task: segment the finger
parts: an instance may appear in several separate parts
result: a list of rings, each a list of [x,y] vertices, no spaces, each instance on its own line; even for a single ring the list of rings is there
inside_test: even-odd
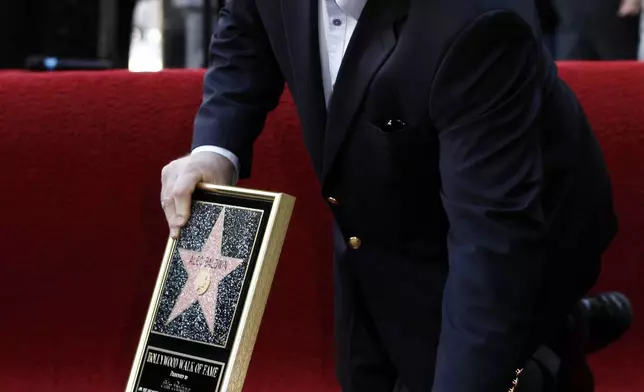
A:
[[[171,230],[176,226],[175,222],[176,218],[176,213],[174,200],[172,192],[177,178],[177,174],[170,171],[166,171],[165,168],[162,177],[161,204],[165,214],[166,219]]]
[[[162,208],[166,209],[164,205],[172,198],[172,191],[174,187],[174,183],[176,182],[177,174],[171,169],[171,165],[167,165],[162,169],[161,178],[161,192],[160,197],[162,204]]]
[[[174,205],[176,213],[175,219],[174,221],[177,226],[183,226],[187,221],[190,214],[191,198],[197,184],[203,179],[199,171],[187,169],[182,175],[178,176],[173,188]]]
[[[165,184],[172,170],[171,171],[171,167],[172,163],[163,167],[161,173],[161,179],[162,185]]]
[[[166,219],[167,220],[170,227],[175,226],[174,222],[174,218],[176,215],[175,207],[174,202],[174,198],[170,197],[171,198],[164,198],[161,203]]]
[[[179,235],[179,228],[176,224],[176,213],[174,199],[172,196],[162,199],[162,207],[165,214],[165,217],[168,223],[169,229],[169,236],[172,238],[177,239]]]
[[[174,198],[170,197],[170,198],[163,201],[162,200],[162,204],[166,219],[168,223],[170,234],[169,232],[170,237],[174,238],[174,239],[178,238],[179,232],[179,227],[175,224],[176,219],[176,215]]]

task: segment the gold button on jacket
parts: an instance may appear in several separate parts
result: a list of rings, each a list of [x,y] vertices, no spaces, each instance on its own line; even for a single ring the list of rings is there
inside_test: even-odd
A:
[[[339,205],[339,201],[336,198],[332,197],[328,197],[327,200],[330,204],[335,205]]]
[[[351,237],[348,242],[350,247],[355,250],[359,249],[362,243],[361,239],[357,237]]]

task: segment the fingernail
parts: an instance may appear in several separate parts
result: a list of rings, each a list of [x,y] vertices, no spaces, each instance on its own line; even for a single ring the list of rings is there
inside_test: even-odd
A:
[[[184,224],[184,217],[181,215],[177,215],[175,219],[176,223],[180,226]]]
[[[176,228],[171,228],[170,231],[170,237],[174,239],[176,239],[178,238],[179,230]]]

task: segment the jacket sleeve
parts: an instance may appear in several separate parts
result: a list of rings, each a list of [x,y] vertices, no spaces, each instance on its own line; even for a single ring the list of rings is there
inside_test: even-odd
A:
[[[449,270],[443,297],[442,323],[436,363],[434,392],[498,392],[507,390],[532,349],[529,342],[539,292],[541,288],[544,259],[543,244],[545,225],[539,197],[543,187],[543,176],[538,117],[542,98],[540,72],[541,48],[531,27],[518,16],[508,11],[492,11],[480,16],[459,34],[447,52],[436,75],[429,110],[438,132],[440,151],[441,196],[450,227],[447,239]]]
[[[264,127],[267,114],[277,106],[284,88],[284,79],[275,58],[268,38],[257,10],[254,0],[227,1],[221,12],[210,46],[210,65],[204,76],[203,87],[203,100],[195,118],[192,149],[202,146],[215,146],[229,151],[238,157],[239,163],[240,178],[249,177],[254,142]]]

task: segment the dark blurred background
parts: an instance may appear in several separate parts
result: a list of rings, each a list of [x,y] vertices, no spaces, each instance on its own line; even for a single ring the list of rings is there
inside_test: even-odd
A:
[[[208,4],[210,19],[204,18],[204,0],[3,0],[0,4],[0,68],[24,68],[28,56],[50,56],[63,59],[107,59],[113,68],[128,68],[135,71],[154,71],[164,68],[201,67],[205,65],[204,59],[205,41],[216,21],[216,14],[223,0],[213,0]],[[640,0],[535,0],[539,12],[545,43],[557,60],[637,60],[640,38]]]
[[[102,57],[111,60],[116,68],[124,68],[128,67],[129,50],[132,34],[133,13],[137,0],[3,0],[0,5],[0,68],[22,68],[27,57],[31,55],[53,56],[63,58],[81,58],[90,59]]]
[[[99,59],[108,60],[114,68],[129,68],[134,57],[134,68],[142,70],[157,70],[159,63],[168,68],[199,67],[204,65],[204,9],[202,0],[3,0],[0,4],[0,68],[24,68],[26,59],[30,56],[49,56],[61,59]],[[221,0],[213,0],[209,3],[211,19],[205,26],[211,32]]]

